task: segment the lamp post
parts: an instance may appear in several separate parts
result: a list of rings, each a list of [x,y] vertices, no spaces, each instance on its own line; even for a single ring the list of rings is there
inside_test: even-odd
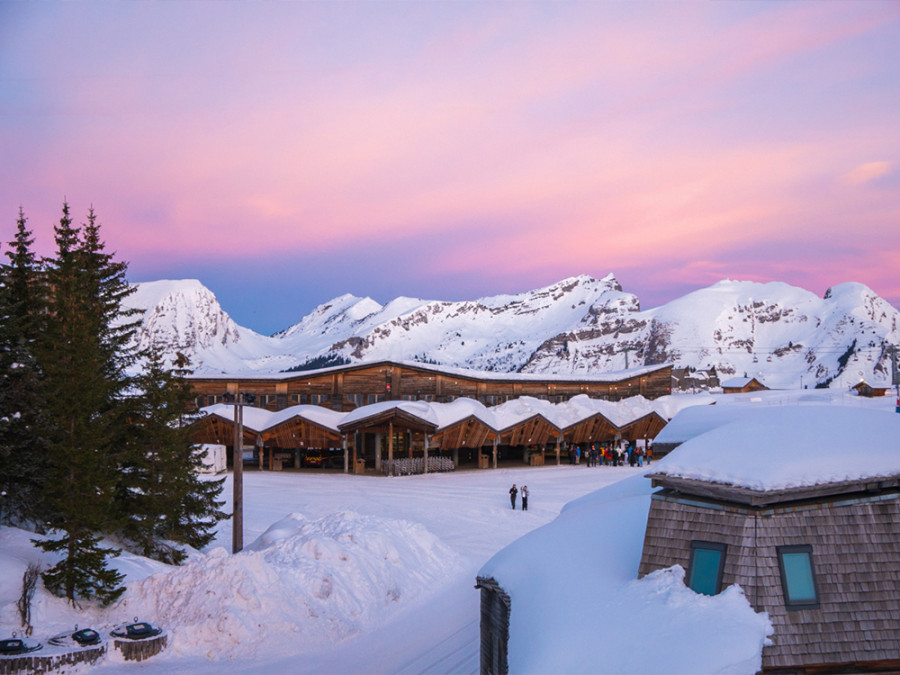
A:
[[[900,364],[898,364],[898,347],[894,346],[891,351],[892,367],[892,384],[894,384],[896,388],[897,399],[896,403],[895,412],[900,414]]]
[[[234,398],[233,480],[233,510],[232,519],[233,531],[232,544],[233,554],[240,552],[243,547],[243,426],[243,407],[242,396],[238,388]],[[231,398],[231,394],[225,394],[226,401]]]

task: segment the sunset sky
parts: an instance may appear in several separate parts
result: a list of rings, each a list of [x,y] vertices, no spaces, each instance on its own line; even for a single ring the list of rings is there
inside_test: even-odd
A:
[[[399,295],[451,300],[530,290],[575,274],[613,274],[647,309],[724,278],[788,282],[819,294],[835,283],[859,280],[898,306],[900,295],[900,2],[606,2],[4,2],[0,2],[0,239],[10,241],[22,205],[43,254],[52,252],[52,230],[65,197],[80,223],[93,203],[109,248],[129,264],[129,280],[199,278],[237,322],[265,334],[288,327],[321,302],[345,292],[387,301]]]

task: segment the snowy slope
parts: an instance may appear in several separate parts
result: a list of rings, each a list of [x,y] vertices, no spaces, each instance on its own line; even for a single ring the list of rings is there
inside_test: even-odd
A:
[[[373,299],[344,295],[319,306],[293,326],[269,338],[234,324],[209,290],[195,280],[142,283],[129,303],[146,310],[140,336],[142,347],[157,339],[172,356],[176,350],[190,357],[196,373],[273,373],[317,359],[357,362],[378,360],[419,361],[483,371],[586,375],[669,362],[678,366],[715,367],[722,377],[751,375],[774,387],[815,386],[818,382],[849,386],[864,378],[872,384],[889,380],[889,345],[900,343],[900,312],[867,287],[857,283],[837,284],[822,297],[782,282],[762,283],[725,280],[659,307],[642,311],[637,297],[624,291],[612,274],[600,280],[582,274],[530,292],[456,302],[398,298],[382,306]]]
[[[868,382],[889,380],[890,364],[889,345],[900,343],[900,313],[863,284],[847,283],[831,288],[822,299],[800,288],[777,282],[762,283],[725,280],[654,309],[605,316],[592,325],[565,335],[568,349],[561,353],[552,347],[536,354],[524,369],[539,372],[580,372],[587,365],[601,371],[625,368],[628,354],[630,367],[644,363],[672,362],[679,366],[714,367],[723,378],[732,375],[756,376],[771,387],[798,387],[802,378],[807,386],[833,381],[837,385],[852,385],[864,377]]]

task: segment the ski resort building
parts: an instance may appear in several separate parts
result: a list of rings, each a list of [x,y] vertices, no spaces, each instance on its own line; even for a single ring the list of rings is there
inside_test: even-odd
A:
[[[695,405],[703,401],[684,399],[657,403],[640,396],[613,402],[580,395],[560,404],[531,397],[521,397],[490,408],[475,400],[462,397],[446,404],[423,401],[384,401],[361,406],[345,414],[317,405],[296,405],[275,412],[252,406],[219,403],[202,409],[203,416],[194,424],[194,442],[227,445],[229,463],[233,463],[235,445],[266,469],[327,465],[353,472],[416,473],[454,469],[463,464],[496,468],[501,460],[540,465],[549,461],[558,464],[569,447],[616,441],[646,444],[665,426],[672,406]]]
[[[755,391],[761,391],[768,390],[768,387],[755,377],[734,377],[722,382],[723,393],[728,394],[749,393]]]
[[[470,398],[490,407],[521,396],[528,396],[557,403],[582,394],[598,399],[615,400],[641,395],[651,400],[670,393],[672,365],[666,364],[586,376],[560,376],[540,374],[483,372],[436,366],[414,362],[381,361],[299,372],[264,375],[229,375],[194,377],[189,378],[199,408],[227,401],[227,396],[240,392],[254,396],[254,405],[274,412],[295,405],[318,405],[345,413],[361,406],[384,401],[417,401],[445,403],[460,398]]]
[[[686,570],[686,585],[699,593],[715,595],[732,584],[739,584],[755,611],[767,612],[775,631],[770,645],[763,649],[763,670],[774,672],[864,672],[900,670],[900,456],[895,442],[900,432],[900,416],[887,412],[828,406],[769,408],[718,426],[685,442],[648,476],[660,490],[653,493],[638,576],[678,564]]]
[[[857,384],[850,388],[855,391],[858,396],[867,397],[869,398],[885,396],[890,388],[890,384],[884,383],[869,383],[864,380],[862,380]]]
[[[686,367],[684,368],[673,368],[672,373],[672,391],[693,392],[702,391],[706,391],[720,387],[720,380],[714,367],[707,370],[690,368]]]

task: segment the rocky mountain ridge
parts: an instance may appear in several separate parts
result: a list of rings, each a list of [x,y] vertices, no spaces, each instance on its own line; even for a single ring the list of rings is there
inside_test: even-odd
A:
[[[625,292],[612,274],[600,280],[582,274],[530,292],[457,302],[398,298],[383,306],[372,299],[343,295],[319,306],[293,326],[273,336],[264,336],[234,323],[209,290],[196,280],[139,283],[129,303],[146,311],[138,338],[141,346],[158,341],[170,355],[178,351],[190,357],[197,373],[271,373],[289,369],[377,360],[418,361],[485,371],[583,375],[663,363],[716,369],[723,378],[733,375],[758,376],[774,387],[808,386],[890,381],[890,348],[900,342],[900,312],[861,283],[834,285],[823,297],[780,282],[763,283],[725,280],[655,308],[642,310],[637,296]]]

